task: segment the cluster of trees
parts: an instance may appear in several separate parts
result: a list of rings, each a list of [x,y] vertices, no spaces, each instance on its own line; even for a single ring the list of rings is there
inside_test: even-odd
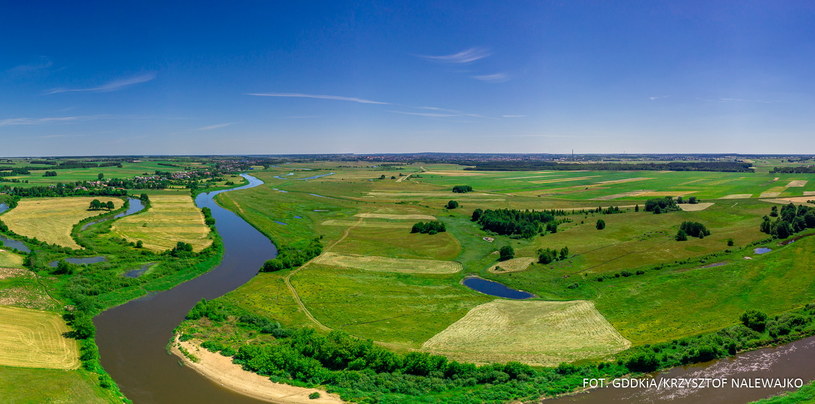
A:
[[[458,202],[454,200],[450,200],[446,205],[446,209],[455,209],[459,207],[460,206]]]
[[[674,162],[658,163],[654,162],[618,163],[607,162],[603,163],[561,163],[550,161],[481,161],[479,162],[468,162],[468,165],[474,165],[474,167],[468,167],[464,170],[518,171],[553,170],[580,170],[601,171],[605,170],[618,171],[701,171],[726,172],[752,172],[750,163],[717,161],[703,162]]]
[[[479,208],[474,210],[471,220],[480,224],[483,230],[491,231],[501,235],[518,236],[525,238],[530,238],[545,232],[553,233],[557,232],[557,224],[554,214],[548,211],[519,210],[513,209],[501,209],[493,210],[491,209],[483,210]]]
[[[452,188],[452,192],[455,193],[463,193],[472,192],[473,190],[472,186],[466,185],[457,185]]]
[[[773,205],[769,216],[764,216],[760,227],[760,231],[782,239],[808,228],[815,228],[815,209],[802,205],[796,206],[790,203],[781,208],[780,215],[777,207]],[[773,221],[769,217],[777,218]]]
[[[688,236],[700,238],[700,239],[710,235],[710,231],[706,227],[704,224],[698,222],[688,221],[682,222],[678,231],[675,237],[676,241],[686,241],[688,238]]]
[[[279,248],[277,257],[269,260],[264,263],[260,270],[263,272],[271,272],[286,269],[295,268],[300,266],[322,253],[323,246],[319,238],[315,238],[303,244],[303,242]]]
[[[23,197],[53,197],[76,196],[127,196],[127,191],[123,189],[117,189],[108,187],[89,189],[85,189],[76,185],[71,185],[59,183],[51,186],[17,187],[4,185],[0,187],[0,192],[4,192],[13,195]]]
[[[93,199],[90,203],[88,210],[100,210],[105,209],[109,211],[113,210],[115,207],[114,203],[112,201],[102,202],[97,199]]]
[[[548,264],[556,261],[565,260],[569,255],[569,251],[568,247],[563,247],[560,251],[549,248],[538,249],[538,262],[542,264]]]
[[[815,173],[815,166],[810,165],[808,166],[792,166],[778,167],[774,167],[771,173]]]
[[[670,196],[667,196],[662,198],[656,198],[647,200],[645,204],[645,211],[649,212],[653,212],[654,214],[658,214],[673,211],[677,211],[681,209],[678,206],[676,201]]]
[[[53,177],[57,176],[57,172],[55,171],[45,171],[43,176],[46,177]]]
[[[605,221],[602,219],[598,219],[595,226],[597,230],[601,230],[605,229],[606,225]]]
[[[506,245],[508,246],[504,246],[499,249],[499,261],[505,261],[514,258],[515,254],[514,248],[512,246]]]
[[[693,196],[691,196],[685,201],[682,196],[678,196],[676,200],[677,203],[680,204],[686,203],[689,204],[698,204],[700,201],[697,197]]]
[[[168,252],[169,255],[175,257],[185,257],[193,255],[193,246],[188,243],[179,241],[174,248]]]
[[[416,233],[429,234],[431,235],[446,231],[446,228],[443,222],[437,221],[429,221],[427,222],[417,222],[412,226],[411,233]]]

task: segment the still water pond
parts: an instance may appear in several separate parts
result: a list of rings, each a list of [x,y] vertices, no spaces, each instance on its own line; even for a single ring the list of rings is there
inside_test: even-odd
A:
[[[488,295],[518,300],[535,297],[535,295],[528,292],[523,291],[510,288],[498,282],[488,280],[478,277],[473,276],[465,278],[462,282],[464,285],[474,290]]]

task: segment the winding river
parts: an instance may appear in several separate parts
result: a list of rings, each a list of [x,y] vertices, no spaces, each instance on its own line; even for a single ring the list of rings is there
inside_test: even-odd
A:
[[[224,389],[197,374],[193,370],[179,365],[179,360],[165,351],[174,329],[194,304],[202,298],[210,299],[223,295],[250,280],[265,261],[274,257],[278,251],[269,239],[235,214],[219,206],[213,199],[217,194],[262,185],[263,181],[248,175],[242,175],[249,181],[247,185],[233,189],[200,194],[195,200],[197,207],[209,207],[216,222],[216,227],[225,244],[223,261],[211,271],[169,290],[149,295],[103,312],[94,319],[97,329],[97,342],[100,351],[102,364],[118,384],[125,395],[136,403],[258,403],[253,399]]]
[[[176,357],[167,353],[166,347],[174,329],[193,305],[202,298],[212,299],[232,290],[250,280],[257,272],[262,263],[276,255],[276,249],[269,239],[235,214],[217,205],[213,199],[219,193],[259,186],[264,182],[250,175],[242,175],[249,181],[248,185],[233,189],[200,194],[196,199],[197,207],[210,207],[224,245],[224,260],[211,271],[170,290],[149,295],[103,312],[94,319],[97,329],[97,339],[103,365],[119,385],[123,393],[136,403],[258,403],[253,399],[225,389],[180,364]],[[777,347],[759,350],[704,364],[674,369],[659,373],[654,377],[726,377],[730,378],[791,377],[807,380],[815,378],[815,337]],[[640,390],[606,388],[548,401],[552,403],[568,402],[572,403],[647,402],[694,403],[702,402],[743,403],[778,393],[781,389],[758,389]]]

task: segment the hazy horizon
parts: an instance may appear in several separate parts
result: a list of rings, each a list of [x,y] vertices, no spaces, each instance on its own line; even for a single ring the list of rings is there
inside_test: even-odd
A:
[[[187,3],[89,3],[15,4],[5,7],[0,32],[6,39],[0,61],[0,155],[21,157],[48,156],[199,155],[457,153],[646,154],[804,154],[815,151],[815,83],[810,78],[815,59],[814,5],[810,3],[758,1],[724,3],[692,2],[468,2],[465,6],[374,1],[349,5],[334,3],[246,3],[251,5]]]

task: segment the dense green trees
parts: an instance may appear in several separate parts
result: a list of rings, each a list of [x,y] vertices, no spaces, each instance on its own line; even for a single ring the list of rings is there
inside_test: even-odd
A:
[[[53,177],[57,176],[57,172],[55,171],[45,171],[43,176],[46,177]]]
[[[446,228],[443,222],[437,221],[429,221],[427,222],[418,222],[412,226],[411,233],[416,233],[429,234],[431,235],[446,231]]]
[[[508,246],[504,246],[499,249],[499,261],[505,261],[514,258],[515,254],[514,248],[512,246],[506,245]]]
[[[320,254],[321,254],[323,246],[319,238],[315,238],[307,242],[296,243],[289,246],[284,246],[279,248],[277,257],[267,261],[262,265],[261,272],[269,272],[299,267]]]
[[[114,203],[112,201],[102,202],[97,199],[95,199],[90,202],[88,210],[100,210],[104,209],[109,210],[109,211],[114,209],[115,207]]]
[[[749,310],[741,315],[740,319],[742,323],[745,326],[757,332],[763,332],[766,328],[768,316],[764,313],[760,311],[756,310]]]
[[[454,200],[450,200],[446,205],[446,209],[455,209],[459,207],[459,203],[458,202]]]
[[[782,239],[808,228],[815,228],[815,209],[802,205],[796,206],[791,203],[781,207],[780,214],[776,206],[773,206],[769,216],[764,216],[760,225],[760,231]],[[773,222],[769,217],[777,217]]]
[[[680,226],[679,231],[677,234],[677,240],[679,240],[680,233],[684,233],[686,240],[688,236],[700,238],[703,238],[711,234],[704,224],[697,222],[687,221],[683,221]]]
[[[657,214],[680,210],[675,200],[671,196],[667,196],[662,198],[656,198],[647,200],[645,204],[645,211],[650,212]]]
[[[554,213],[547,211],[516,210],[512,209],[483,210],[479,208],[474,211],[472,215],[472,220],[480,224],[483,230],[491,231],[499,234],[513,236],[519,236],[525,238],[530,238],[542,233],[547,232],[553,233],[557,232],[557,224]]]
[[[556,261],[565,260],[569,255],[569,251],[568,247],[563,247],[560,251],[550,248],[544,248],[538,250],[538,262],[542,264],[548,264]]]
[[[596,223],[596,228],[597,230],[601,230],[605,229],[606,225],[605,221],[602,219],[598,219]]]
[[[452,192],[455,193],[463,193],[472,192],[473,190],[472,186],[466,185],[457,185],[452,188]]]

